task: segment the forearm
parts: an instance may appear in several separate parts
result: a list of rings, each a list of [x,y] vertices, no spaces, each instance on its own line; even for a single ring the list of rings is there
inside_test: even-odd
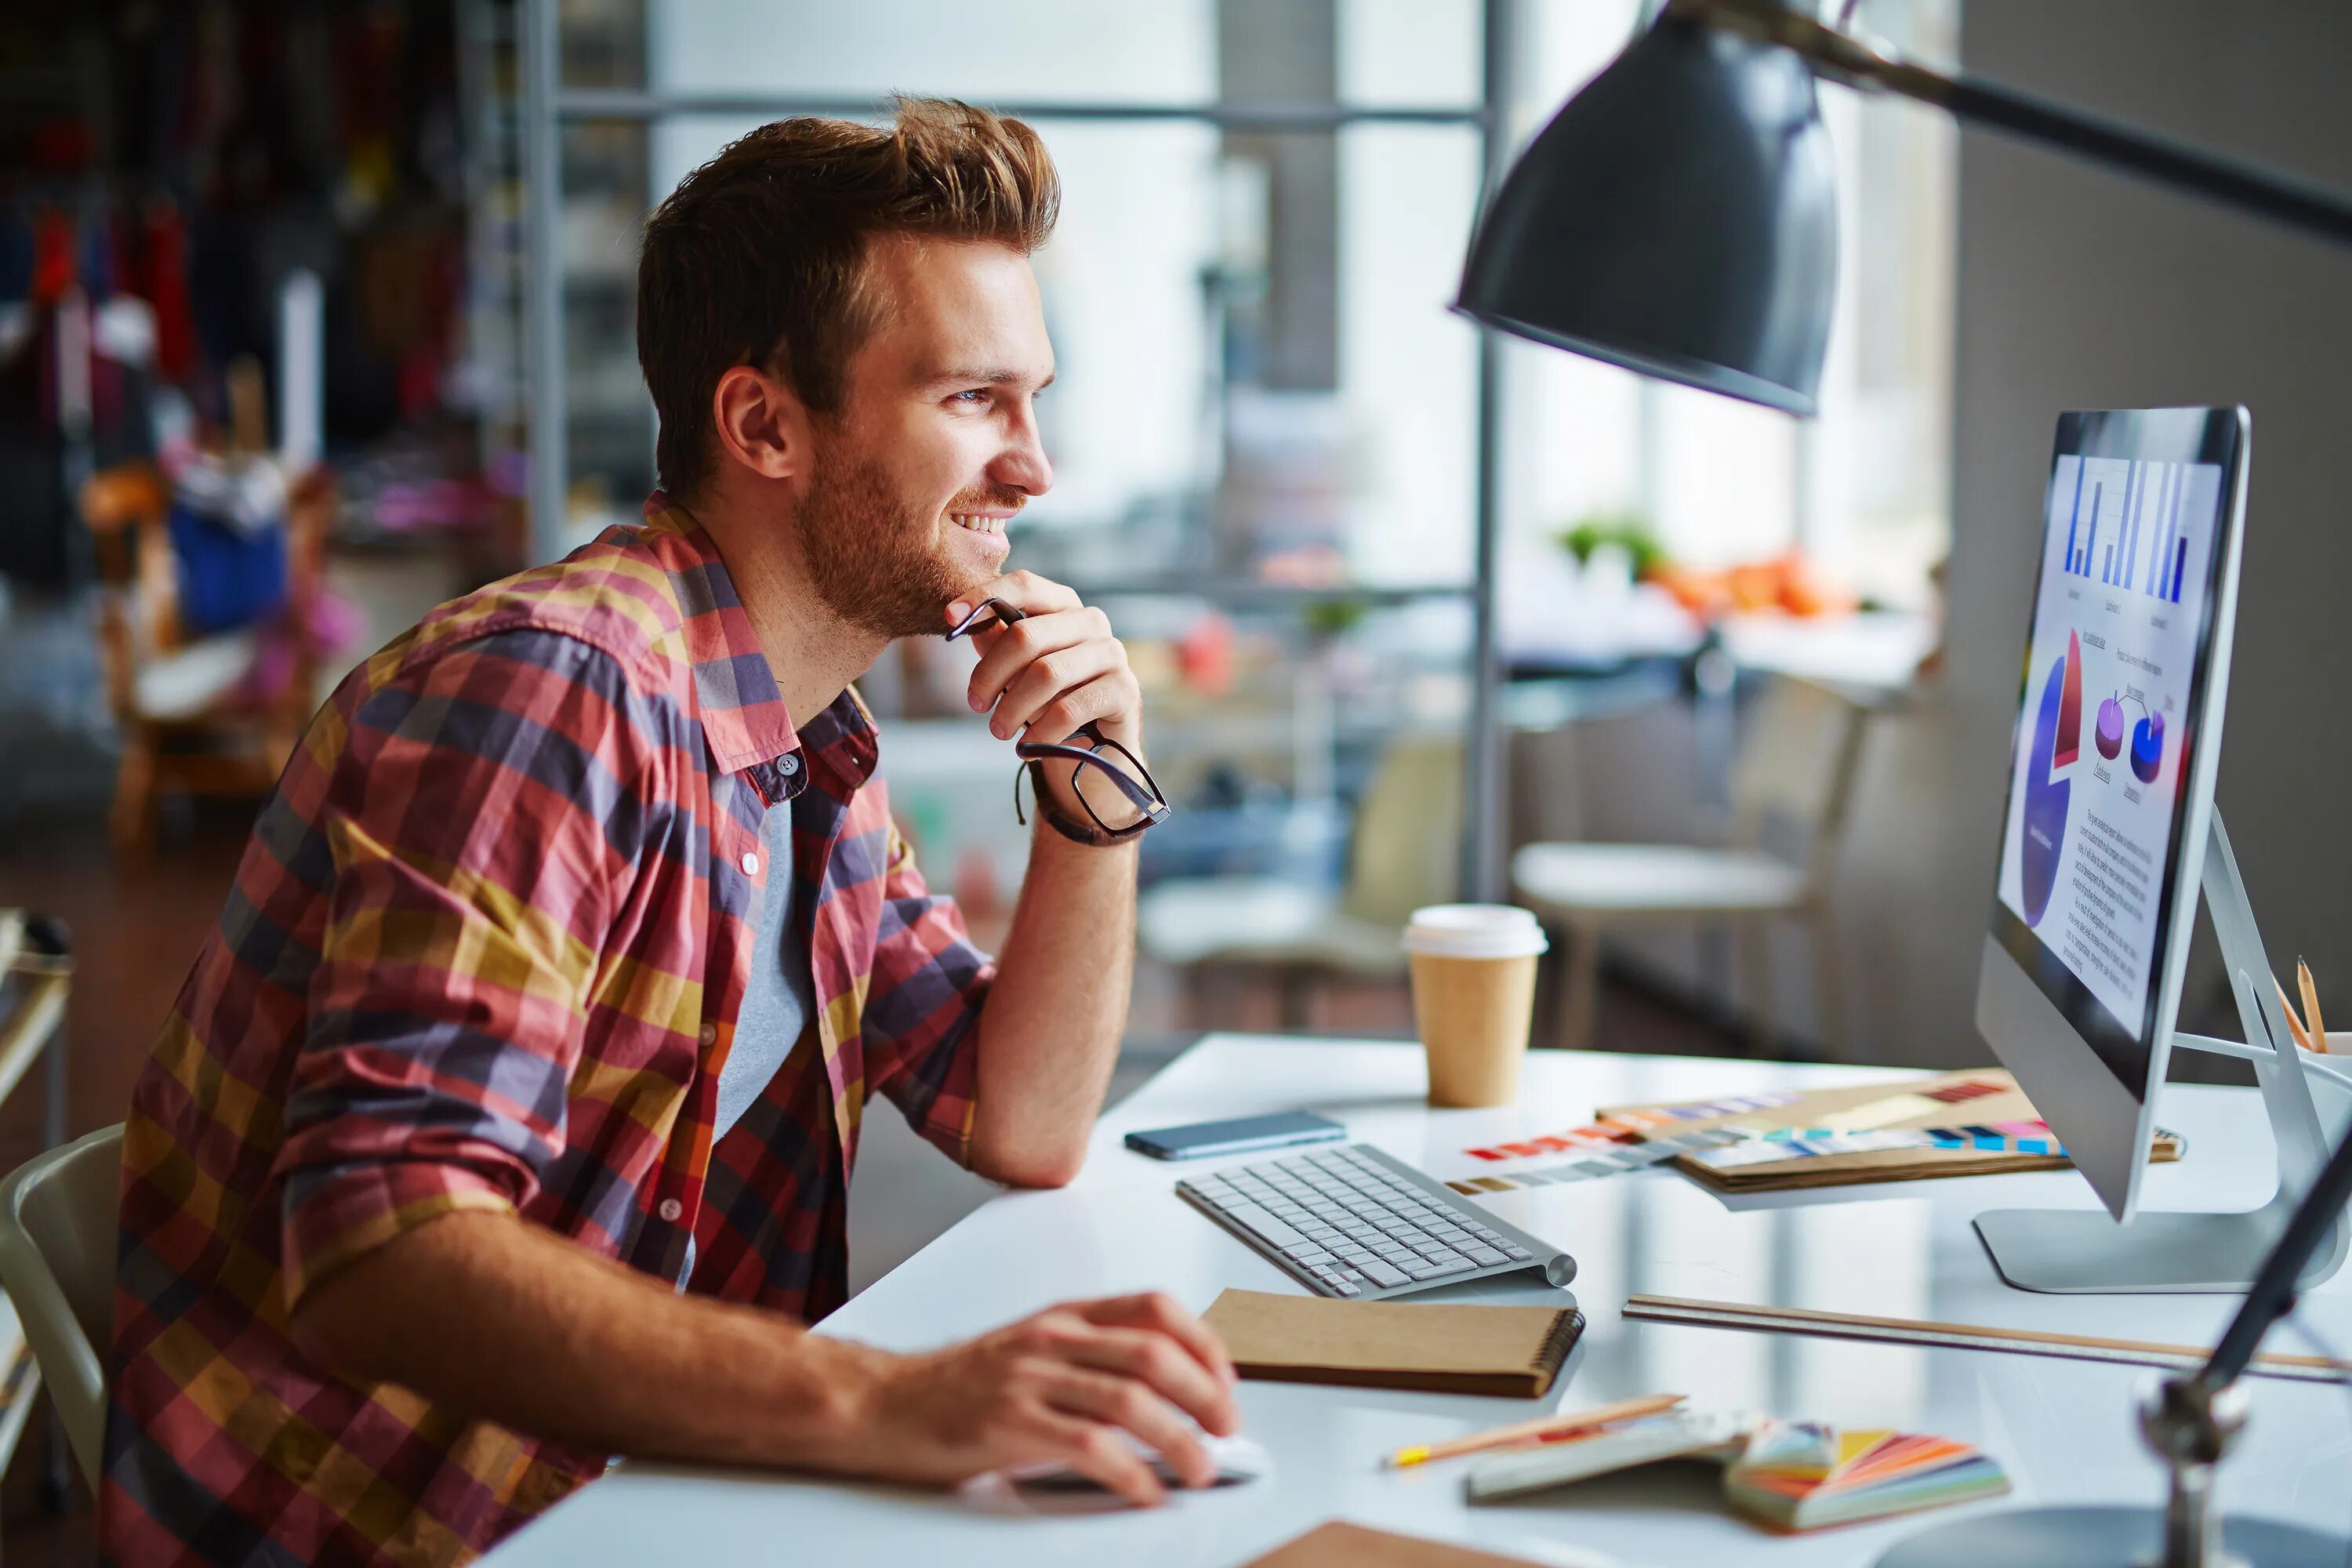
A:
[[[353,1381],[395,1383],[430,1398],[536,1436],[614,1454],[770,1466],[833,1468],[841,1462],[881,1352],[814,1335],[777,1313],[688,1296],[511,1215],[459,1212],[411,1230],[325,1281],[297,1305],[291,1332],[305,1356]]]
[[[1042,824],[1034,837],[1030,863],[997,973],[978,1020],[978,1085],[971,1152],[973,1169],[996,1179],[1031,1185],[1057,1185],[1076,1174],[1116,1058],[1128,1012],[1133,964],[1138,850],[1133,844],[1097,847],[1075,844]]]

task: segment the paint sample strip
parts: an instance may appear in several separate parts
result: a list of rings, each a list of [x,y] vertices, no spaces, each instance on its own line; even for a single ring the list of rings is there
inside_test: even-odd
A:
[[[2006,1123],[2000,1127],[1985,1126],[1927,1129],[1885,1129],[1859,1132],[1837,1132],[1821,1129],[1779,1130],[1766,1136],[1717,1149],[1692,1152],[1693,1162],[1717,1171],[1819,1157],[1902,1150],[1929,1149],[2066,1158],[2064,1146],[2038,1123]]]
[[[1678,1122],[1745,1114],[1793,1102],[1803,1096],[1796,1090],[1731,1097],[1714,1101],[1627,1112],[1558,1133],[1465,1150],[1467,1155],[1493,1163],[1550,1153],[1581,1153],[1591,1155],[1614,1152],[1627,1144],[1642,1141],[1651,1131]]]
[[[1591,1152],[1583,1158],[1555,1164],[1513,1171],[1507,1175],[1484,1173],[1446,1183],[1455,1192],[1474,1196],[1543,1185],[1570,1184],[1646,1168],[1684,1154],[1742,1144],[1752,1140],[1752,1134],[1728,1129],[1704,1130]]]

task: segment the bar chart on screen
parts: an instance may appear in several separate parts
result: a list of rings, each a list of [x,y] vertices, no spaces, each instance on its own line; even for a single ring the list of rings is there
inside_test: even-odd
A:
[[[2066,574],[2174,605],[2180,602],[2190,542],[2184,520],[2210,516],[2210,508],[2189,492],[2219,480],[2205,478],[2212,465],[2063,457],[2057,481],[2068,499],[2069,521],[2061,568]]]

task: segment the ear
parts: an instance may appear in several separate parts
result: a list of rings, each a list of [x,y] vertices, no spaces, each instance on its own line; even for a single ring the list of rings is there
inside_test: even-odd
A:
[[[712,408],[715,434],[723,455],[764,479],[782,479],[796,477],[804,466],[809,445],[804,405],[780,380],[754,366],[740,365],[724,372],[714,388]]]

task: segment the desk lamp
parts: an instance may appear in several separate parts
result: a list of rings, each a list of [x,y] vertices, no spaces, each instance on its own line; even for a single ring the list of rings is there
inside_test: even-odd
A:
[[[1976,122],[2351,245],[2352,204],[2336,193],[1966,76],[1948,76],[1894,58],[1816,19],[1802,0],[1668,0],[1655,24],[1563,108],[1511,168],[1478,223],[1455,309],[1486,325],[1651,375],[1809,417],[1813,414],[1835,291],[1835,198],[1832,163],[1812,79],[1910,98]],[[2171,1498],[2162,1518],[2135,1509],[2047,1509],[1978,1514],[1903,1542],[1880,1568],[2144,1563],[2160,1545],[2165,1568],[2219,1568],[2251,1558],[2257,1566],[2347,1562],[2347,1543],[2273,1521],[2241,1520],[2225,1531],[2210,1498],[2213,1471],[2246,1417],[2239,1378],[2266,1329],[2292,1307],[2297,1276],[2352,1191],[2352,1138],[2347,1138],[2306,1195],[2210,1360],[2199,1373],[2158,1381],[2142,1399],[2141,1431],[2171,1471]]]
[[[1668,0],[1657,22],[1561,109],[1510,169],[1479,221],[1454,309],[1486,325],[1638,372],[1805,416],[1813,415],[1836,286],[1833,164],[1812,77],[1918,100],[1975,122],[2352,245],[2352,203],[2338,194],[1963,75],[1949,77],[1891,57],[1815,19],[1798,0]]]

